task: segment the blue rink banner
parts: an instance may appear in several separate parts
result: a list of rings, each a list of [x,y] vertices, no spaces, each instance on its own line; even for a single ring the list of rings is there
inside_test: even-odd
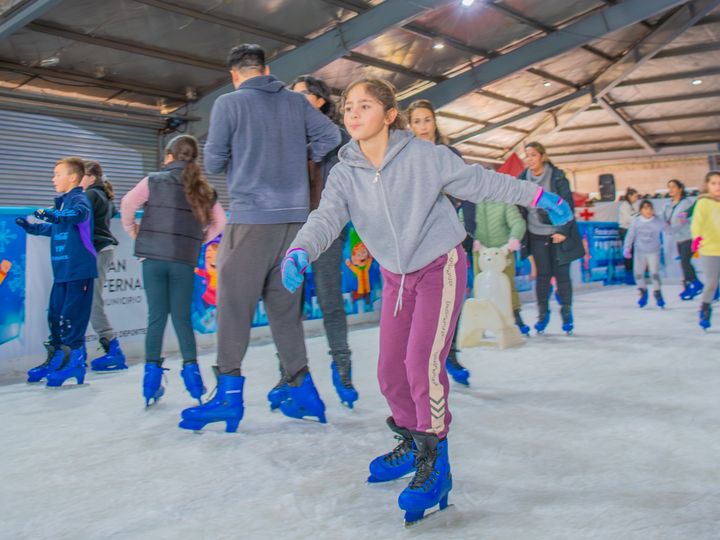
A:
[[[0,346],[20,337],[25,317],[25,262],[26,258],[25,247],[25,231],[16,225],[15,220],[16,216],[0,214]]]
[[[624,283],[625,275],[623,249],[618,223],[606,222],[579,222],[578,225],[586,252],[585,256],[581,261],[581,274],[583,282],[603,281],[607,284]]]
[[[346,231],[343,252],[343,262],[341,266],[341,286],[345,307],[345,311],[348,316],[379,310],[379,302],[382,292],[381,276],[378,264],[372,257],[350,223]],[[217,332],[217,312],[216,303],[217,279],[216,258],[221,236],[203,247],[195,274],[195,283],[192,307],[192,319],[195,330],[204,334]],[[303,310],[306,319],[321,319],[322,315],[316,293],[314,276],[311,264],[305,275]],[[269,324],[263,301],[259,300],[253,320],[253,327],[264,326]]]

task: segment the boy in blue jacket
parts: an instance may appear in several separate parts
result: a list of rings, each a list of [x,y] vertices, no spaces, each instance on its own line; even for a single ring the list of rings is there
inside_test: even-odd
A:
[[[68,378],[75,378],[78,384],[83,384],[86,364],[85,335],[91,311],[93,292],[93,280],[97,277],[96,254],[92,241],[93,223],[93,213],[88,199],[80,185],[84,172],[83,159],[76,157],[66,157],[56,163],[54,169],[53,184],[60,196],[55,199],[54,208],[37,210],[33,215],[46,223],[30,223],[24,218],[17,218],[15,222],[29,234],[51,237],[51,258],[54,280],[49,302],[48,315],[50,338],[46,346],[49,355],[44,363],[28,371],[28,382],[37,382],[47,377],[47,386],[61,386]]]

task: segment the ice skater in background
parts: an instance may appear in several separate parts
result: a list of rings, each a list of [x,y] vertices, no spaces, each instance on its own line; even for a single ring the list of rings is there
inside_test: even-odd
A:
[[[92,305],[94,280],[97,276],[96,252],[92,242],[93,226],[93,214],[90,202],[80,186],[85,171],[83,160],[77,157],[66,157],[57,162],[54,169],[53,183],[56,191],[62,195],[57,197],[53,208],[35,211],[34,216],[47,223],[29,223],[25,218],[17,218],[16,223],[29,234],[51,237],[51,258],[54,282],[51,291],[48,312],[50,339],[46,344],[47,358],[42,364],[29,370],[27,374],[27,382],[38,382],[47,377],[47,386],[60,386],[68,379],[75,378],[78,384],[83,384],[86,370],[85,334],[90,317]]]
[[[134,254],[142,260],[142,272],[148,307],[148,323],[145,344],[145,364],[143,384],[143,395],[147,406],[155,403],[164,395],[162,346],[165,328],[170,314],[176,332],[183,361],[181,376],[189,394],[200,402],[205,390],[197,361],[197,348],[191,320],[191,309],[195,269],[203,243],[213,239],[222,232],[226,222],[225,214],[214,190],[205,178],[198,164],[199,148],[197,140],[190,135],[181,135],[171,140],[166,146],[164,164],[161,171],[152,173],[142,180],[121,200],[121,219],[124,228],[135,241]],[[144,207],[144,215],[139,225],[135,222],[136,211]]]
[[[720,171],[711,171],[706,176],[702,194],[697,201],[693,214],[691,231],[693,239],[692,246],[693,251],[699,252],[705,281],[705,285],[701,300],[700,318],[699,325],[706,330],[711,327],[711,302],[717,298],[718,284],[720,277]]]
[[[665,304],[661,289],[660,270],[660,263],[662,240],[662,235],[668,228],[667,223],[655,215],[652,202],[644,199],[639,206],[639,215],[632,221],[624,242],[623,253],[626,258],[633,258],[634,275],[640,295],[638,302],[640,308],[646,307],[648,300],[648,290],[652,281],[654,285],[654,296],[658,307],[664,308]],[[650,275],[650,279],[645,278],[646,270]],[[641,285],[645,279],[645,286]]]
[[[680,180],[672,179],[667,184],[672,203],[665,206],[663,217],[669,226],[668,232],[676,243],[682,267],[684,289],[680,294],[681,300],[691,300],[703,292],[703,284],[699,280],[692,264],[692,237],[690,227],[690,214],[693,204],[687,197],[685,186]]]
[[[119,243],[110,230],[110,221],[116,210],[113,203],[114,193],[112,185],[109,181],[105,179],[101,165],[96,161],[84,161],[85,172],[81,184],[91,204],[93,211],[93,244],[97,253],[97,261],[98,275],[94,283],[92,307],[90,323],[98,336],[100,344],[105,354],[92,360],[91,365],[92,370],[101,372],[122,370],[127,369],[124,354],[121,349],[115,332],[105,312],[102,295],[107,273],[113,261],[114,246]]]
[[[466,291],[467,259],[461,243],[467,235],[446,195],[469,201],[495,200],[547,209],[551,220],[558,225],[572,219],[571,209],[561,198],[529,183],[517,182],[515,178],[467,164],[445,147],[417,138],[405,129],[392,85],[380,79],[366,78],[351,83],[343,94],[344,123],[353,140],[339,151],[339,163],[331,172],[318,209],[312,212],[288,249],[281,266],[283,284],[292,293],[302,286],[304,270],[335,240],[349,219],[381,267],[384,282],[380,324],[378,380],[392,414],[387,423],[402,442],[393,450],[370,463],[370,482],[390,481],[414,472],[414,477],[398,498],[407,523],[422,519],[425,510],[437,505],[445,509],[452,486],[447,440],[451,416],[448,406],[448,376],[444,365]]]
[[[437,144],[444,145],[459,157],[463,158],[459,151],[450,145],[437,126],[437,118],[433,104],[428,100],[422,99],[412,102],[406,111],[406,115],[411,129],[416,137]],[[459,200],[451,197],[450,199],[458,214],[462,213],[462,221],[467,234],[466,238],[462,241],[467,256],[471,261],[474,234],[476,230],[476,206],[473,202]],[[469,386],[470,371],[459,361],[457,354],[461,352],[457,345],[457,332],[455,332],[446,362],[447,371],[456,383]]]

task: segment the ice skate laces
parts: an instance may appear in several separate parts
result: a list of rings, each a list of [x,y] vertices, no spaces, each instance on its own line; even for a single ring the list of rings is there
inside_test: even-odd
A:
[[[415,462],[416,472],[409,485],[410,489],[426,491],[430,490],[439,478],[439,472],[435,466],[437,455],[437,451],[430,451],[424,455],[418,456],[416,450],[416,455]]]
[[[390,452],[383,457],[384,461],[391,463],[395,463],[401,460],[407,454],[412,451],[412,445],[411,441],[399,435],[395,435],[394,438],[399,441],[399,444]]]

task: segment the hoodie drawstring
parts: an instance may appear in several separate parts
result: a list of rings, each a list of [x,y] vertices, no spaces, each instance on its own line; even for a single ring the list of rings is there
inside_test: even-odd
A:
[[[396,317],[398,312],[402,310],[403,304],[403,297],[405,276],[404,272],[401,277],[400,285],[396,302],[393,316]]]

